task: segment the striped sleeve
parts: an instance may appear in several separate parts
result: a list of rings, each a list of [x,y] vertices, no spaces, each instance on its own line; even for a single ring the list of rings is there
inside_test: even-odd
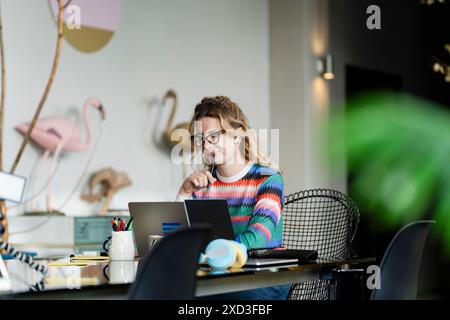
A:
[[[282,224],[281,217],[284,200],[284,185],[282,176],[278,173],[270,176],[259,186],[256,197],[256,201],[247,231],[237,236],[236,240],[244,244],[249,248],[266,248],[277,247],[281,245],[281,233]]]

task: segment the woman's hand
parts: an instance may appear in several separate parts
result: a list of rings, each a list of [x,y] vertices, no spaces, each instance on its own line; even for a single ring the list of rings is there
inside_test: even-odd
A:
[[[186,179],[183,183],[178,194],[180,196],[191,196],[193,192],[197,191],[206,187],[211,183],[215,182],[217,179],[212,176],[208,170],[204,169],[205,170],[200,170],[193,173],[188,177]]]

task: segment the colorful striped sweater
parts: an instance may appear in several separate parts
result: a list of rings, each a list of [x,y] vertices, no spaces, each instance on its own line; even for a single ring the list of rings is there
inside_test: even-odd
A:
[[[273,169],[256,164],[249,163],[240,173],[232,177],[221,177],[217,171],[213,171],[213,176],[218,179],[206,188],[198,191],[193,194],[192,198],[223,198],[227,199],[229,210],[234,231],[237,241],[247,246],[247,248],[270,248],[282,246],[282,212],[284,200],[284,183],[281,175]]]

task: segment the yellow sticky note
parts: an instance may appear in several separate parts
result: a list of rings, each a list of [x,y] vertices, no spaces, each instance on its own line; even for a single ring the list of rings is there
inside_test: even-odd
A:
[[[71,256],[71,261],[108,261],[110,260],[108,256],[73,256],[72,258]]]
[[[45,281],[47,285],[69,285],[67,284],[76,285],[80,285],[84,286],[93,285],[97,285],[99,281],[97,278],[91,277],[85,277],[81,278],[46,278]]]
[[[48,265],[48,267],[61,267],[76,266],[83,267],[87,266],[92,265],[92,263],[86,262],[70,262],[60,261],[56,261],[54,262],[50,262]]]

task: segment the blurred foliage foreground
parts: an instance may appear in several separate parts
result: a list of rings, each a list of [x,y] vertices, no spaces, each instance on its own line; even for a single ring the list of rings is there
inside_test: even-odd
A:
[[[347,162],[348,173],[353,179],[348,189],[364,215],[364,210],[374,215],[371,220],[377,221],[378,226],[386,229],[399,228],[409,222],[427,218],[436,219],[436,232],[443,239],[446,250],[450,254],[450,110],[437,104],[414,97],[401,94],[368,93],[353,98],[337,113],[332,115],[328,128],[331,142],[326,148],[327,158],[332,160],[344,156]]]

